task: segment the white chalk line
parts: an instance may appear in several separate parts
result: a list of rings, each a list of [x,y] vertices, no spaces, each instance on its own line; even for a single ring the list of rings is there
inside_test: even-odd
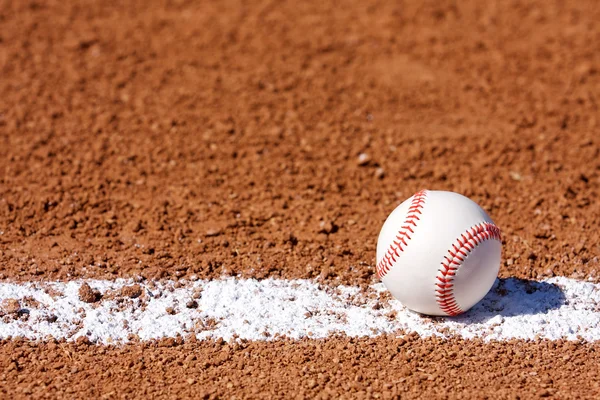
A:
[[[487,297],[467,313],[453,318],[428,318],[409,311],[394,299],[390,299],[382,284],[374,285],[366,290],[349,286],[327,287],[310,280],[263,280],[231,278],[207,281],[184,281],[162,283],[140,283],[144,295],[134,299],[114,294],[134,282],[125,280],[110,281],[86,280],[90,286],[104,294],[104,299],[91,304],[80,301],[78,291],[83,281],[58,282],[0,283],[0,302],[5,305],[12,299],[18,300],[21,310],[0,316],[0,338],[21,337],[37,340],[58,339],[75,340],[83,336],[96,343],[124,343],[134,339],[147,340],[193,335],[199,340],[221,338],[225,339],[274,340],[281,336],[292,338],[324,338],[339,333],[351,336],[401,335],[416,332],[422,336],[456,336],[489,340],[530,339],[538,338],[600,341],[600,284],[556,277],[540,282],[511,279],[497,280]],[[196,304],[190,303],[196,291]]]

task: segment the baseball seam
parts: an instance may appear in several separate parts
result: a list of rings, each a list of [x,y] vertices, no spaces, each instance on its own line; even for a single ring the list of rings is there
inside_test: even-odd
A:
[[[454,294],[454,279],[458,271],[470,253],[481,243],[488,240],[496,240],[501,241],[501,233],[499,228],[492,223],[483,222],[470,228],[464,233],[457,238],[451,249],[447,250],[449,255],[445,255],[437,276],[435,286],[436,300],[441,310],[450,316],[454,316],[464,312],[458,304]]]
[[[422,209],[426,201],[427,194],[427,190],[422,190],[414,194],[406,217],[402,225],[395,238],[385,254],[379,262],[376,267],[377,274],[380,279],[386,275],[400,256],[404,249],[409,244],[406,242],[410,241],[421,215],[422,215]]]

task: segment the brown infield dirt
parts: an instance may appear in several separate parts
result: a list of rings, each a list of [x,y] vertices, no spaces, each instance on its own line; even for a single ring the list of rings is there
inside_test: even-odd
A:
[[[556,275],[600,281],[600,203],[597,199],[600,188],[600,4],[596,2],[364,1],[164,1],[102,1],[0,0],[0,280],[13,281],[131,277],[147,279],[234,276],[320,279],[329,285],[374,283],[376,237],[385,218],[398,203],[422,188],[457,191],[472,198],[485,208],[503,231],[503,259],[500,276],[538,279]],[[241,343],[167,341],[111,347],[72,343],[7,340],[0,342],[0,393],[2,397],[103,398],[175,397],[266,398],[390,398],[599,398],[599,344],[572,342],[493,342],[423,339],[414,336]]]

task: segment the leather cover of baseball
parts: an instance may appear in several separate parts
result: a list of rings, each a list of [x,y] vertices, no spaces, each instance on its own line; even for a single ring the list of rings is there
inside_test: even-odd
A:
[[[501,255],[501,235],[499,229],[483,209],[469,198],[453,192],[422,190],[401,204],[389,215],[382,228],[377,243],[377,273],[389,291],[408,308],[419,313],[438,316],[454,316],[467,311],[484,297],[493,285],[499,271]]]

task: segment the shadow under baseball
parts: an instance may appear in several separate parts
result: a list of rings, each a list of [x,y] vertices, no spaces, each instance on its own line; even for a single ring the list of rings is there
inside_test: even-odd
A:
[[[524,315],[544,314],[551,310],[560,308],[566,301],[565,295],[560,287],[553,283],[523,279],[513,278],[506,278],[502,279],[497,279],[489,293],[477,304],[467,312],[457,317],[456,321],[463,321],[471,323],[482,323],[497,316],[510,317]]]

